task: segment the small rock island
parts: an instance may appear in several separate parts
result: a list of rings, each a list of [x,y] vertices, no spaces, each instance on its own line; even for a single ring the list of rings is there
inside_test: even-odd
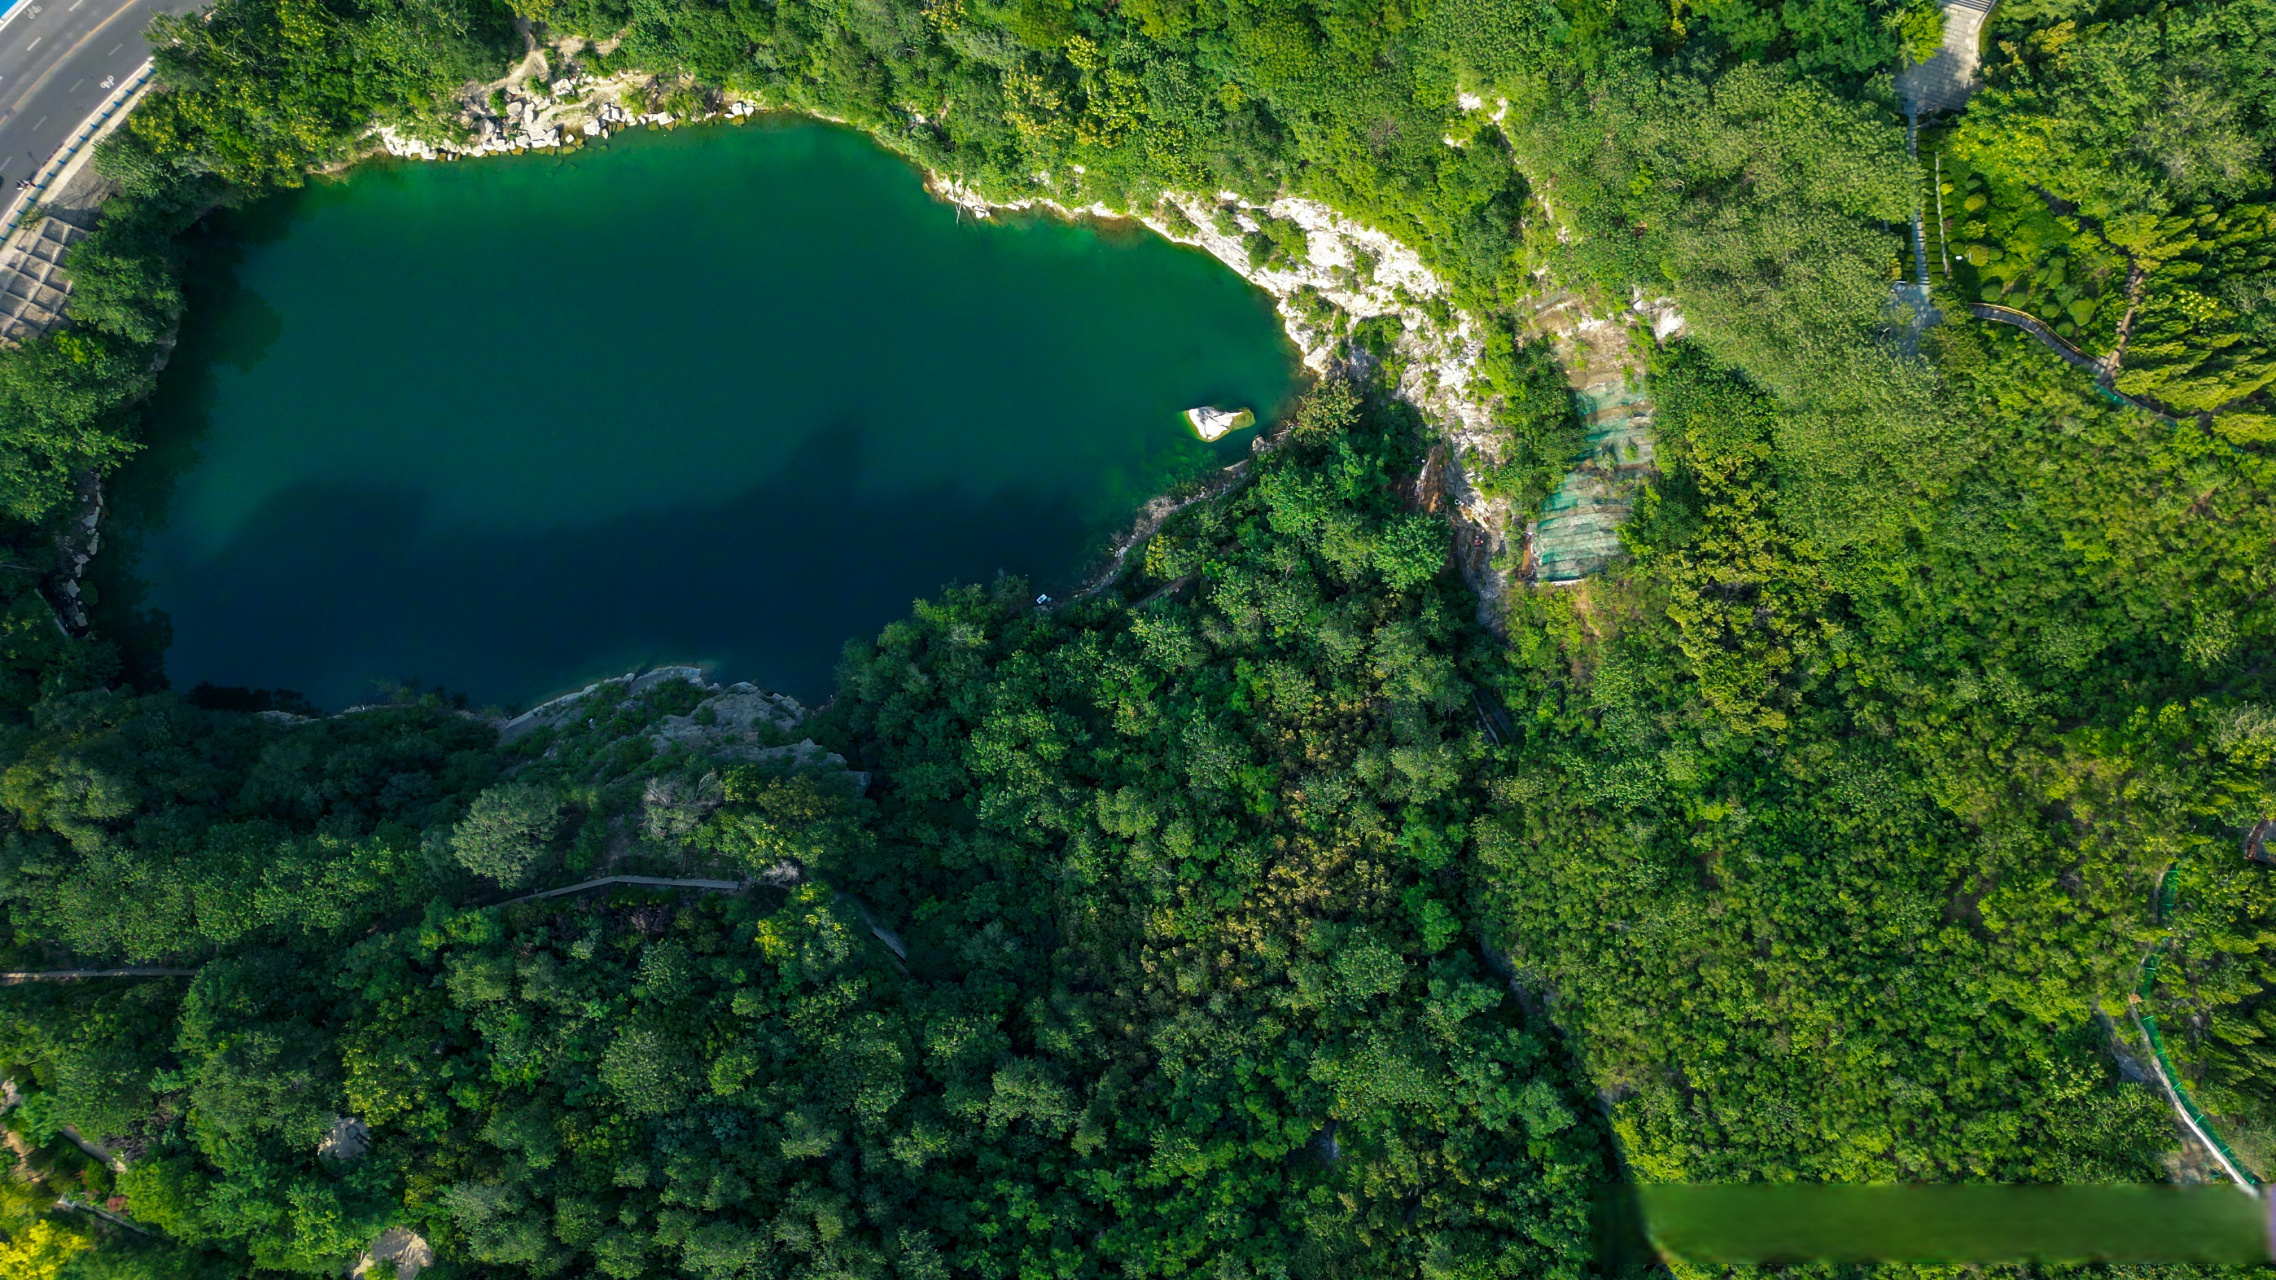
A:
[[[1204,442],[1213,442],[1232,432],[1248,427],[1255,422],[1255,414],[1250,410],[1229,411],[1210,406],[1187,409],[1183,414]]]

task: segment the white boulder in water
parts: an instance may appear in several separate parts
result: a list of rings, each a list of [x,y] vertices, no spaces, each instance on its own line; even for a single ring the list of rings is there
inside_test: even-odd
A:
[[[1246,409],[1231,411],[1206,406],[1187,409],[1184,415],[1203,441],[1214,441],[1232,432],[1248,427],[1255,422],[1255,413]]]

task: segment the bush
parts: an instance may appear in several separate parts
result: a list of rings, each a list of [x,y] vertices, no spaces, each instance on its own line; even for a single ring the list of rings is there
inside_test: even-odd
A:
[[[1403,591],[1427,581],[1436,574],[1446,561],[1449,534],[1445,522],[1429,516],[1411,515],[1394,522],[1374,551],[1372,560],[1391,591]]]
[[[548,789],[525,783],[509,783],[487,789],[474,801],[466,818],[459,823],[451,836],[451,852],[467,870],[510,889],[523,885],[563,831],[566,821],[561,800]]]

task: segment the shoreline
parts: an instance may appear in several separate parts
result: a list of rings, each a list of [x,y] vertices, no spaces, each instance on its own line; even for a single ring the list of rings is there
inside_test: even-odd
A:
[[[1231,192],[1166,192],[1151,210],[1132,212],[1100,202],[1075,207],[1044,193],[997,199],[937,171],[867,128],[823,114],[740,98],[705,103],[706,111],[636,110],[662,82],[641,72],[542,79],[543,51],[535,51],[489,89],[486,106],[461,98],[468,141],[431,143],[378,125],[362,135],[372,145],[317,172],[337,176],[373,158],[437,161],[538,151],[572,152],[636,126],[652,128],[779,117],[850,127],[910,165],[929,194],[978,221],[1016,212],[1137,226],[1178,246],[1201,251],[1268,296],[1306,375],[1375,381],[1418,412],[1438,439],[1423,470],[1434,492],[1414,496],[1435,509],[1443,496],[1463,542],[1452,558],[1478,597],[1477,618],[1499,635],[1505,596],[1530,580],[1535,530],[1531,514],[1481,489],[1470,467],[1503,462],[1498,398],[1479,379],[1487,328],[1453,304],[1451,290],[1410,246],[1306,196],[1282,195],[1258,204]],[[1637,298],[1604,318],[1548,284],[1545,270],[1535,273],[1543,288],[1523,329],[1552,341],[1578,395],[1606,356],[1630,364],[1625,330],[1640,318],[1663,341],[1685,327],[1666,300]],[[1072,598],[1094,595],[1122,575],[1129,553],[1183,506],[1237,489],[1250,472],[1246,458],[1183,495],[1165,491],[1149,500],[1106,542]],[[1259,453],[1269,450],[1269,431],[1254,443]],[[1394,365],[1395,381],[1376,377]]]
[[[998,199],[930,167],[858,124],[809,111],[736,97],[698,114],[629,110],[622,102],[657,82],[641,72],[602,77],[571,76],[551,81],[500,82],[504,113],[465,109],[474,136],[469,144],[427,143],[376,127],[372,150],[333,169],[334,173],[376,156],[432,161],[537,151],[574,151],[633,127],[673,128],[766,116],[819,122],[854,129],[910,165],[929,194],[978,221],[1021,213],[1139,226],[1171,243],[1207,254],[1269,297],[1302,367],[1313,379],[1340,373],[1365,382],[1389,363],[1399,368],[1391,393],[1418,411],[1446,445],[1449,464],[1435,469],[1452,514],[1473,540],[1454,558],[1479,599],[1478,618],[1498,632],[1502,598],[1523,580],[1532,561],[1533,515],[1483,491],[1469,465],[1503,462],[1498,397],[1479,383],[1487,327],[1452,304],[1451,290],[1411,247],[1312,198],[1285,194],[1259,204],[1232,192],[1166,192],[1150,211],[1130,211],[1099,202],[1074,206],[1042,192]],[[1664,300],[1633,299],[1630,307],[1601,318],[1549,286],[1544,275],[1531,326],[1556,344],[1578,395],[1604,363],[1595,349],[1639,318],[1662,340],[1682,330],[1683,320]],[[1114,577],[1164,494],[1151,501],[1107,544],[1109,561],[1083,578],[1078,595],[1090,595]],[[1302,254],[1284,249],[1255,261],[1250,246],[1272,226],[1285,243],[1290,223],[1302,237]],[[1361,326],[1395,329],[1380,356],[1356,341]]]

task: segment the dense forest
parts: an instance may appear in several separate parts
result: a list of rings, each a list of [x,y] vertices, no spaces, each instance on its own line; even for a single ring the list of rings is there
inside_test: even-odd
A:
[[[0,1279],[334,1274],[393,1227],[431,1246],[431,1276],[1537,1276],[1605,1271],[1591,1199],[1620,1181],[2127,1181],[2220,1176],[2178,1132],[2135,1016],[2155,1014],[2176,1071],[2248,1170],[2276,1166],[2276,890],[2252,834],[2276,816],[2275,264],[2276,2],[2008,0],[1988,20],[1983,91],[1908,147],[1889,73],[1939,37],[1935,6],[1854,0],[1118,0],[223,0],[152,32],[163,85],[100,155],[121,193],[73,257],[73,324],[1,356],[0,959],[11,970],[146,966],[167,974],[0,986],[1,1123],[19,1165],[0,1191]],[[1516,588],[1482,616],[1422,475],[1441,431],[1363,374],[1322,379],[1233,490],[1180,512],[1095,596],[1040,610],[1016,581],[950,588],[844,653],[836,698],[816,716],[727,723],[748,704],[678,679],[604,686],[533,731],[509,733],[434,692],[331,718],[265,693],[168,690],[57,620],[48,595],[84,485],[135,451],[141,401],[183,312],[176,237],[203,215],[354,158],[375,122],[432,138],[457,129],[455,97],[524,55],[529,29],[593,72],[649,72],[656,96],[730,95],[847,121],[980,192],[1147,209],[1166,191],[1311,195],[1414,246],[1481,327],[1512,450],[1545,476],[1569,466],[1582,427],[1549,384],[1527,302],[1552,284],[1606,301],[1672,297],[1690,333],[1650,352],[1658,467],[1611,570],[1575,588]],[[1916,330],[1888,310],[1919,209],[1943,323]],[[2019,329],[1975,320],[1970,303],[2024,312],[2107,363],[2111,394]],[[531,898],[600,875],[741,883],[739,892],[642,884]]]

